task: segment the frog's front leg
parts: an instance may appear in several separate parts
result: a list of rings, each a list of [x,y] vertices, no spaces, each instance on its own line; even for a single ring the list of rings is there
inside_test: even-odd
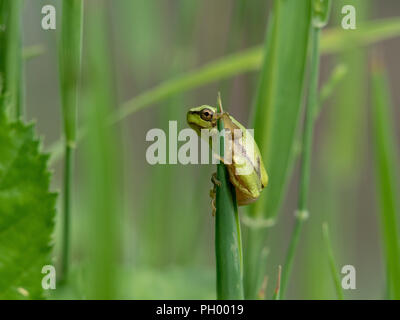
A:
[[[221,186],[221,183],[217,178],[216,172],[212,174],[211,180],[213,184],[213,189],[210,190],[210,196],[212,200],[211,202],[212,206],[212,216],[215,216],[216,208],[215,204],[216,198],[216,188]]]
[[[212,122],[213,127],[217,127],[217,121],[222,118],[223,118],[224,114],[227,114],[223,112],[219,113],[215,112],[217,113],[214,113],[213,117]]]
[[[219,112],[216,111],[213,116],[212,122],[213,124],[213,126],[215,126],[217,125],[217,121],[223,117],[226,116],[229,118],[229,114],[223,110],[221,98],[220,93],[218,93],[218,97],[217,98],[219,106]]]

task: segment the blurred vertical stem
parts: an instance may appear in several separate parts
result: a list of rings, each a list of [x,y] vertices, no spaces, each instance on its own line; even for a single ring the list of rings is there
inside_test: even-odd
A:
[[[348,67],[345,64],[339,63],[332,71],[328,79],[324,84],[321,89],[319,94],[318,103],[318,104],[315,110],[315,119],[317,119],[321,112],[325,102],[330,98],[340,82],[343,80],[346,75],[348,71]]]
[[[390,299],[400,299],[400,254],[398,224],[398,215],[400,211],[398,196],[400,191],[399,184],[398,149],[396,145],[395,132],[392,122],[393,117],[391,113],[393,109],[391,105],[388,80],[382,63],[376,56],[372,68],[372,91],[373,105],[372,109],[373,135],[376,180],[377,192],[379,196],[379,209],[385,258],[386,262],[386,277],[388,294]]]
[[[337,297],[339,300],[343,300],[343,298],[344,298],[340,279],[338,270],[337,270],[332,247],[329,232],[329,228],[327,223],[323,223],[322,228],[323,237],[325,244],[326,250],[328,257],[329,266],[331,271],[332,278],[335,286]]]
[[[180,169],[172,165],[166,166],[157,166],[151,170],[151,174],[147,180],[146,186],[141,185],[139,189],[146,189],[143,209],[140,210],[140,231],[137,235],[142,244],[139,251],[139,263],[156,267],[161,267],[171,263],[180,264],[193,263],[194,256],[192,250],[192,246],[198,239],[200,230],[199,225],[202,211],[202,207],[194,206],[192,196],[196,194],[195,189],[203,190],[208,180],[204,180],[203,184],[192,185],[193,191],[189,187],[192,175],[183,175]],[[132,36],[132,49],[143,51],[143,62],[137,54],[132,61],[132,70],[138,73],[141,68],[147,69],[146,63],[150,64],[154,70],[166,77],[172,77],[186,69],[193,59],[193,53],[190,46],[196,21],[195,16],[199,11],[200,2],[189,2],[185,0],[179,0],[174,4],[177,10],[173,31],[174,37],[174,45],[179,49],[169,65],[164,65],[160,68],[154,64],[154,58],[146,52],[146,48],[138,48],[137,44],[140,40]],[[141,11],[135,12],[144,20],[142,24],[135,20],[137,24],[136,32],[142,37],[151,38],[152,46],[162,42],[163,32],[160,26],[151,22],[152,19],[145,19],[147,15],[154,18],[155,7],[156,3],[151,1],[129,1],[123,10],[125,14],[129,13],[126,22],[130,24],[132,19],[131,6],[140,6]],[[178,94],[163,102],[164,107],[154,111],[153,116],[158,121],[155,126],[164,130],[168,130],[168,120],[178,119],[178,130],[180,130],[180,121],[183,117],[182,108],[185,104],[183,95]],[[180,180],[180,187],[165,190],[165,184],[176,179]],[[143,23],[152,25],[151,30],[145,31],[152,33],[147,35],[142,32]],[[177,202],[173,199],[177,193],[181,194],[181,201]],[[137,79],[143,86],[148,79]],[[154,194],[158,194],[158,201],[154,201]],[[188,210],[192,210],[192,215],[187,215]],[[145,76],[155,76],[148,72]],[[169,238],[168,244],[163,240]],[[165,215],[166,210],[171,214]],[[127,164],[132,167],[131,163]]]
[[[73,171],[74,151],[76,143],[76,126],[78,95],[78,90],[81,68],[82,36],[83,0],[62,0],[61,37],[59,43],[59,60],[60,82],[61,102],[64,127],[65,150],[64,169],[64,184],[63,221],[62,244],[62,278],[65,279],[68,274],[69,265],[70,225],[70,220],[72,201],[72,187]]]
[[[106,13],[106,1],[92,0],[87,2],[87,37],[88,85],[87,108],[85,108],[88,125],[88,139],[85,148],[85,155],[86,191],[88,195],[88,221],[88,272],[87,295],[89,299],[116,299],[118,294],[117,261],[121,252],[120,247],[121,241],[118,231],[118,225],[122,215],[122,208],[120,196],[121,190],[121,172],[122,164],[119,158],[121,153],[119,149],[120,142],[117,138],[114,127],[107,126],[107,120],[109,116],[111,107],[115,105],[114,83],[109,53],[108,30],[109,25]]]
[[[368,101],[367,72],[367,48],[363,46],[354,46],[355,38],[361,35],[363,26],[374,22],[367,20],[371,0],[352,0],[351,4],[356,8],[356,16],[357,29],[350,32],[342,29],[343,33],[340,37],[343,46],[341,51],[332,56],[334,63],[344,63],[347,67],[347,73],[340,81],[334,91],[333,98],[329,103],[330,107],[325,111],[324,126],[319,138],[320,142],[313,173],[315,185],[323,188],[324,192],[316,192],[311,195],[312,210],[319,213],[317,218],[310,222],[309,231],[306,236],[303,243],[309,258],[302,257],[302,264],[304,268],[297,273],[303,275],[307,272],[307,281],[302,282],[304,287],[296,286],[296,290],[302,290],[307,297],[312,299],[324,297],[328,298],[335,297],[332,293],[329,267],[321,268],[321,258],[318,252],[320,245],[314,239],[320,235],[320,226],[323,221],[328,221],[331,232],[331,239],[337,246],[337,259],[347,261],[358,255],[360,245],[366,245],[365,239],[360,238],[356,241],[354,237],[354,232],[359,229],[359,222],[365,219],[364,206],[368,206],[367,201],[360,202],[354,201],[363,185],[364,176],[368,171],[367,162],[359,159],[367,159],[366,148],[368,143],[366,106]],[[332,2],[332,23],[340,28],[343,17],[341,11],[344,5],[350,4],[349,0],[337,0]],[[347,298],[356,298],[356,291],[347,289],[346,294]],[[321,41],[321,52],[323,45],[323,39],[326,34],[325,29]],[[369,289],[373,288],[372,280]],[[320,92],[324,95],[322,86]],[[372,35],[372,31],[365,34]]]
[[[217,187],[216,196],[215,246],[216,260],[217,298],[218,300],[244,299],[243,286],[243,265],[240,221],[236,201],[235,190],[230,182],[228,172],[226,167],[221,161],[217,167],[217,178],[221,185]],[[225,137],[223,119],[218,120],[218,131],[224,133],[220,138],[219,153],[223,159],[224,155]]]
[[[259,297],[259,293],[266,267],[266,258],[268,250],[265,246],[265,241],[268,234],[268,227],[273,225],[279,210],[285,191],[293,160],[293,148],[300,116],[303,97],[303,92],[311,19],[310,1],[286,0],[276,0],[273,7],[273,11],[269,20],[267,33],[264,46],[263,60],[254,106],[252,123],[256,140],[270,176],[269,184],[260,197],[249,209],[246,221],[244,247],[245,263],[244,282],[246,299],[255,299]]]
[[[298,207],[295,215],[296,220],[285,262],[282,275],[281,292],[281,297],[284,298],[288,283],[294,257],[298,244],[303,223],[307,219],[309,214],[308,209],[308,204],[310,177],[311,162],[312,142],[315,110],[318,100],[318,90],[319,68],[320,55],[319,50],[320,34],[321,28],[327,24],[330,10],[331,0],[312,0],[312,6],[311,51],[312,49],[311,58],[310,83],[308,97],[308,103],[306,107],[304,125],[302,139],[301,164],[300,173],[299,192]]]
[[[11,1],[5,0],[0,1],[0,25],[2,29],[0,31],[1,50],[0,57],[0,90],[2,105],[13,119],[17,119],[21,117],[23,112],[23,87],[22,82],[23,78],[22,73],[23,68],[22,51],[22,38],[21,17],[23,4],[22,0],[15,0]]]

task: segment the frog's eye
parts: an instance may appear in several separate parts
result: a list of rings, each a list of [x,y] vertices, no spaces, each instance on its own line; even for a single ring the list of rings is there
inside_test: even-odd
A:
[[[208,121],[212,120],[213,116],[213,111],[209,109],[204,109],[202,110],[200,115],[203,120]]]

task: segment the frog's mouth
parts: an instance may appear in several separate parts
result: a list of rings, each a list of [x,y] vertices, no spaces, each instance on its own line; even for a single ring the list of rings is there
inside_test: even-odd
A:
[[[212,122],[203,120],[199,117],[200,113],[199,111],[189,111],[187,114],[187,122],[190,127],[200,136],[201,134],[201,129],[206,129],[204,130],[210,129],[214,127]]]
[[[198,135],[200,135],[200,131],[201,129],[198,124],[197,125],[196,119],[198,119],[198,112],[194,111],[189,111],[187,114],[187,122],[190,127],[194,130],[195,130]]]

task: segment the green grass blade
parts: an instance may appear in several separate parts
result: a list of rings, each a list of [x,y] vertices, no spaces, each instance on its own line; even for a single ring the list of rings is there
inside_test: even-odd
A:
[[[198,70],[181,75],[174,79],[165,82],[154,88],[139,95],[123,104],[112,118],[112,122],[117,122],[122,120],[131,114],[145,107],[158,102],[179,93],[193,89],[212,82],[233,76],[245,72],[257,69],[260,59],[256,49],[251,49],[242,53],[234,54],[226,58],[208,64]]]
[[[342,52],[356,47],[369,45],[388,39],[399,36],[400,30],[400,20],[397,16],[392,18],[388,18],[365,22],[357,26],[357,31],[352,34],[354,35],[349,34],[347,30],[342,29],[341,27],[329,29],[324,32],[321,41],[321,52],[333,54],[334,53]]]
[[[261,73],[258,92],[255,103],[254,123],[255,138],[265,161],[268,170],[275,173],[270,177],[270,184],[262,196],[251,209],[251,215],[255,217],[266,216],[275,216],[281,199],[282,190],[286,176],[301,107],[307,52],[310,17],[310,4],[308,0],[300,4],[293,0],[284,2],[276,1],[274,30],[271,35],[271,42],[267,41],[263,67]],[[294,40],[292,34],[296,34]]]
[[[121,121],[130,115],[136,112],[177,94],[197,88],[201,86],[246,72],[258,70],[261,66],[263,58],[263,48],[259,47],[255,47],[210,63],[196,70],[165,81],[155,87],[148,90],[129,100],[122,105],[110,119],[112,123]],[[393,37],[400,36],[400,19],[396,18],[384,19],[366,24],[358,29],[357,36],[354,37],[352,44],[358,46],[372,44]],[[333,28],[323,33],[321,41],[321,53],[327,54],[348,49],[348,43],[340,40],[346,31],[341,28]],[[52,163],[59,160],[64,151],[62,146],[62,142],[60,141],[49,147],[48,151],[52,153],[51,161]],[[83,136],[84,130],[81,131]]]
[[[88,84],[86,116],[88,123],[88,138],[85,147],[85,174],[87,202],[88,224],[88,271],[87,294],[89,299],[116,299],[118,292],[117,262],[120,255],[120,236],[118,232],[118,223],[122,217],[121,211],[122,209],[120,195],[121,177],[119,169],[122,165],[119,159],[120,151],[118,147],[119,143],[113,128],[106,125],[111,106],[115,105],[115,97],[112,89],[113,79],[108,51],[110,47],[107,41],[106,35],[103,31],[107,23],[105,1],[88,1],[87,38]]]
[[[328,218],[331,230],[341,230],[345,224],[349,231],[355,229],[364,218],[364,213],[360,208],[356,200],[359,188],[364,182],[367,162],[359,161],[367,158],[368,140],[367,129],[368,125],[366,107],[368,103],[368,86],[367,57],[369,48],[365,46],[354,47],[352,43],[357,34],[361,37],[366,27],[372,26],[378,21],[369,19],[373,10],[372,0],[355,0],[351,3],[357,10],[357,29],[343,34],[340,40],[343,44],[347,42],[345,49],[339,53],[332,56],[333,63],[344,63],[347,67],[347,74],[337,85],[328,109],[324,110],[323,124],[321,134],[318,138],[319,142],[318,154],[315,162],[315,185],[323,185],[325,192],[314,192],[311,197],[313,211],[318,212],[318,216],[310,222],[310,228],[314,224],[316,230],[320,231],[319,225]],[[321,269],[318,255],[310,252],[310,261],[303,262],[309,275],[316,274],[312,279],[312,284],[304,288],[308,293],[309,298],[327,297],[334,298],[331,288],[331,280],[329,268]],[[353,236],[353,232],[344,232],[343,234],[331,233],[332,240],[337,246],[337,259],[344,259],[348,257],[358,255],[359,247]],[[340,25],[343,17],[341,11],[344,5],[349,4],[347,0],[338,0],[333,2],[333,24]],[[307,235],[309,242],[303,245],[311,250],[318,250],[319,244],[312,239],[319,235],[315,232]],[[347,299],[359,297],[359,290],[346,290]],[[297,280],[303,274],[299,269]],[[327,107],[321,105],[322,109]]]
[[[322,228],[323,237],[328,257],[329,266],[336,291],[337,297],[339,300],[343,300],[344,298],[343,292],[340,279],[338,269],[337,271],[336,265],[337,265],[335,260],[331,243],[329,232],[329,228],[327,223],[323,223]]]
[[[80,77],[81,67],[82,35],[83,1],[79,0],[64,0],[62,3],[61,34],[59,42],[59,60],[60,82],[61,102],[64,128],[64,147],[65,153],[63,199],[63,212],[62,255],[61,259],[62,273],[62,279],[66,278],[68,274],[69,264],[69,233],[71,205],[74,152],[76,141],[76,124],[78,97],[78,89]]]
[[[131,114],[147,106],[158,102],[177,93],[184,92],[203,85],[237,75],[246,72],[256,70],[260,68],[263,60],[263,48],[259,47],[255,47],[211,63],[199,69],[166,82],[124,103],[113,118],[113,121],[119,121]],[[396,18],[375,21],[360,27],[357,34],[351,43],[352,46],[358,46],[372,44],[390,38],[400,36],[400,19]],[[349,41],[343,41],[343,36],[346,31],[341,28],[332,28],[323,33],[321,41],[321,53],[327,54],[341,51],[347,49],[349,45]]]
[[[255,138],[270,176],[269,184],[257,202],[250,207],[249,215],[256,224],[259,219],[275,218],[283,193],[286,182],[292,155],[293,144],[300,113],[306,64],[310,23],[310,1],[279,1],[275,2],[272,23],[267,34],[264,57],[255,104],[254,121]],[[246,298],[256,299],[258,290],[261,284],[263,265],[261,265],[259,259],[266,233],[266,228],[249,228],[245,245],[245,286]]]
[[[398,150],[395,137],[395,133],[392,121],[393,116],[391,114],[393,110],[390,99],[389,87],[385,70],[379,61],[375,61],[372,70],[372,92],[373,104],[372,111],[374,152],[376,181],[377,191],[379,198],[379,213],[381,222],[382,234],[387,274],[387,287],[390,299],[400,299],[400,252],[399,241],[398,218],[400,211],[398,196],[400,191],[398,183],[399,179],[398,164]]]
[[[217,299],[222,300],[235,299],[243,299],[243,266],[241,236],[240,223],[237,206],[234,187],[231,185],[227,169],[222,162],[217,165],[217,178],[222,184],[217,187],[216,196],[215,247],[216,259]],[[224,137],[220,138],[220,155],[224,158]],[[220,132],[224,128],[222,118],[218,122],[218,129]]]
[[[285,261],[282,274],[281,297],[284,298],[290,277],[295,255],[298,245],[301,231],[304,221],[308,218],[309,212],[309,207],[308,202],[309,196],[311,169],[311,159],[315,112],[318,101],[318,86],[319,74],[320,52],[320,36],[321,28],[325,26],[327,22],[331,5],[330,0],[312,0],[312,32],[311,55],[310,82],[308,96],[308,101],[306,106],[304,124],[302,135],[302,144],[299,189],[298,207],[295,216],[296,220]],[[326,12],[321,14],[324,10]]]
[[[332,96],[339,84],[344,78],[348,71],[348,68],[343,64],[338,64],[331,73],[328,79],[321,88],[318,99],[318,103],[314,111],[314,120],[317,120],[321,113],[324,105],[327,100],[332,97]],[[300,138],[302,137],[297,137],[297,140],[294,145],[293,158],[295,159],[292,161],[296,162],[299,155],[301,151],[301,145]]]
[[[346,75],[348,71],[348,69],[346,65],[342,64],[338,64],[331,73],[328,79],[325,84],[321,88],[318,101],[318,105],[315,111],[315,118],[319,118],[318,117],[325,102],[331,97],[338,85],[343,79]]]
[[[78,87],[80,78],[81,68],[82,36],[83,1],[79,0],[63,0],[62,4],[61,31],[59,46],[59,61],[60,81],[61,97],[65,137],[68,144],[74,145],[76,138],[76,127],[78,92]]]
[[[274,300],[281,300],[281,289],[280,291],[281,285],[281,269],[282,269],[280,265],[279,264],[278,270],[278,274],[277,285],[274,292],[273,299]]]
[[[23,112],[23,73],[22,46],[21,17],[23,4],[22,0],[9,1],[5,0],[0,2],[0,25],[3,26],[0,32],[1,51],[0,56],[0,83],[1,103],[0,108],[5,109],[12,118],[17,119],[21,117]]]

